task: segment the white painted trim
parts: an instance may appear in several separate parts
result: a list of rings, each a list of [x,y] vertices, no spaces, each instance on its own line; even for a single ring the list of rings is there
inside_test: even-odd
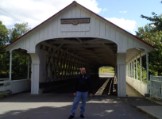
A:
[[[32,67],[31,82],[31,94],[39,94],[39,65],[40,63],[38,54],[34,53],[31,53],[33,54],[29,54],[31,55],[32,63]]]
[[[135,79],[138,79],[138,61],[136,57],[135,62]]]
[[[118,86],[118,90],[117,93],[118,91],[118,96],[121,97],[125,97],[126,95],[126,53],[118,53],[117,56],[117,72]]]
[[[12,51],[8,52],[10,53],[9,66],[9,79],[11,82],[12,78]]]
[[[30,58],[28,56],[28,60],[27,63],[28,61],[27,72],[27,79],[31,78],[30,77]]]
[[[127,75],[126,79],[127,83],[131,86],[142,95],[145,96],[145,94],[148,94],[148,84],[141,81],[133,78],[132,77],[128,77]]]
[[[142,67],[142,56],[141,54],[140,61],[140,79],[142,82],[142,74],[143,76]]]
[[[146,66],[147,78],[147,82],[149,79],[149,55],[147,51],[146,56]]]

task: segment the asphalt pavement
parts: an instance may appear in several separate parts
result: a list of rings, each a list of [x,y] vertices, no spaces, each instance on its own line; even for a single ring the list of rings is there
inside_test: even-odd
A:
[[[48,94],[32,95],[29,93],[21,93],[23,94],[19,94],[10,96],[3,98],[0,99],[0,119],[67,119],[69,115],[73,99],[73,95],[69,93],[64,94],[52,93]],[[158,104],[143,97],[129,97],[121,98],[114,96],[92,96],[94,97],[89,97],[86,108],[85,119],[150,119],[161,118],[162,106]],[[79,106],[78,108],[75,119],[79,119]]]

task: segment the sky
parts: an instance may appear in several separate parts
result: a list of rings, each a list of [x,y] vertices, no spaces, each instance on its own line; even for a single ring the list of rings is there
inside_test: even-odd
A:
[[[103,17],[110,21],[134,35],[138,28],[144,26],[150,22],[145,19],[143,19],[140,17],[142,14],[146,16],[152,16],[152,12],[154,12],[159,15],[162,14],[162,5],[159,0],[75,0],[76,2],[77,2],[82,5]],[[33,28],[41,23],[62,9],[73,2],[74,0],[5,0],[1,0],[0,5],[0,20],[7,28],[11,28],[17,23],[28,23],[29,27]]]

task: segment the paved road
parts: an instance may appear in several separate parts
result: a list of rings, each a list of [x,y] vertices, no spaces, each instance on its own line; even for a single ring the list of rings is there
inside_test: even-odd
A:
[[[0,100],[0,119],[67,119],[71,106],[73,98],[72,94],[44,94],[35,96],[28,93],[22,93],[24,94],[20,94],[1,99]],[[154,119],[136,108],[136,106],[146,106],[157,105],[143,98],[122,98],[106,96],[101,96],[99,97],[90,97],[87,104],[86,117],[86,119]],[[79,119],[79,108],[75,119]]]

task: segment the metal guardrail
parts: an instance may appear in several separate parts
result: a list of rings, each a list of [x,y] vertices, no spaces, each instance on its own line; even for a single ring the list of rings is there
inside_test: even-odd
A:
[[[161,99],[162,99],[162,76],[150,76],[150,96],[154,98]]]

